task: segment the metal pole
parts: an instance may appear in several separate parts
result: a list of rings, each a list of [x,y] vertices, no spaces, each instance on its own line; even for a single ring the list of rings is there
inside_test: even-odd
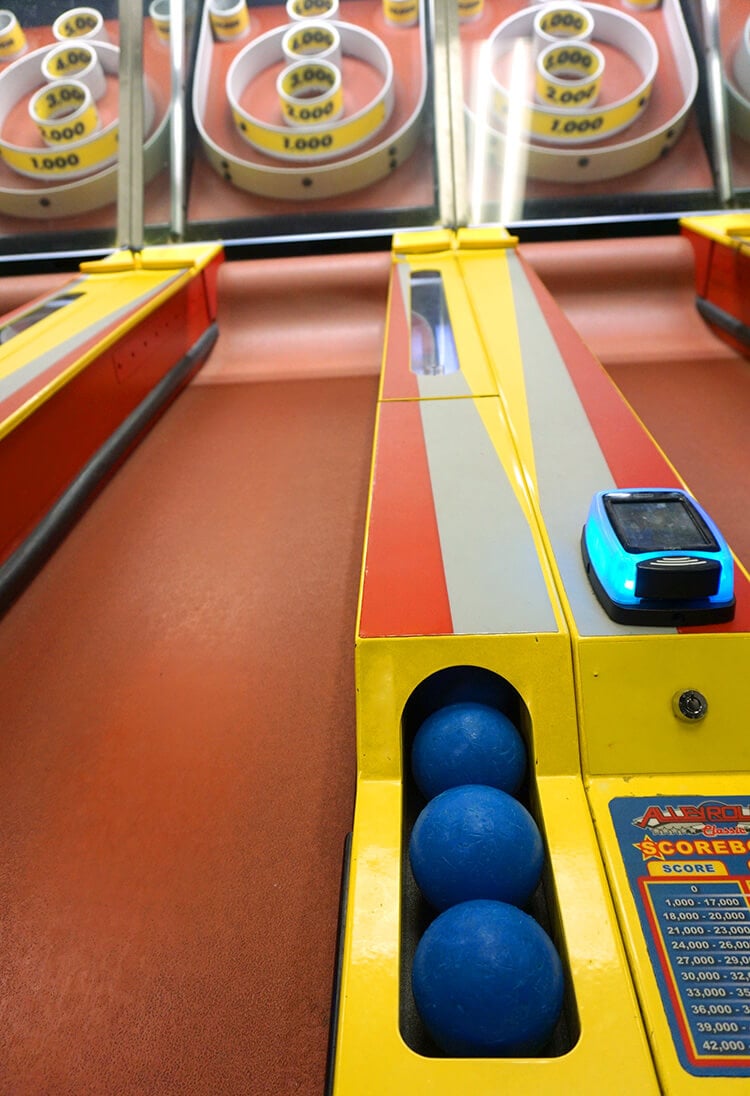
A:
[[[170,143],[170,212],[171,234],[174,240],[182,240],[185,232],[186,198],[186,122],[185,99],[186,70],[185,53],[185,33],[186,13],[185,0],[170,0],[170,40],[171,94]]]
[[[734,190],[729,149],[729,132],[726,96],[720,47],[719,0],[703,0],[703,25],[708,93],[708,100],[711,124],[715,178],[719,201],[726,207],[733,202]]]
[[[144,179],[143,156],[144,135],[143,114],[144,105],[143,86],[143,19],[141,5],[129,0],[119,0],[120,55],[119,74],[119,150],[117,206],[117,246],[138,251],[142,250],[144,234]]]
[[[458,38],[457,6],[453,1],[434,0],[431,6],[434,35],[433,63],[435,139],[439,214],[440,223],[446,227],[454,227],[457,223],[464,223],[464,188],[462,184],[465,172],[463,142],[463,96],[459,97],[457,109],[451,84],[452,73],[457,73],[456,82],[460,86],[460,44]]]

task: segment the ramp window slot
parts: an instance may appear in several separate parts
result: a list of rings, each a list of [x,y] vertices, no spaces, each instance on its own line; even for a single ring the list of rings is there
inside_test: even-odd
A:
[[[48,300],[10,322],[0,326],[0,345],[3,345],[21,333],[59,310],[84,294],[77,292],[66,292]]]
[[[441,274],[439,271],[414,271],[410,277],[411,309],[411,371],[421,376],[440,376],[460,372],[460,367]]]

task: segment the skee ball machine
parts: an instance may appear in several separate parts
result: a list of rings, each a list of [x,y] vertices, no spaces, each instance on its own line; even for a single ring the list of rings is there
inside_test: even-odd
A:
[[[595,1093],[741,1092],[750,1081],[750,749],[741,730],[750,630],[750,578],[712,520],[710,500],[697,499],[534,272],[534,240],[592,231],[615,237],[640,218],[654,226],[693,211],[684,231],[712,239],[709,212],[742,200],[730,176],[744,167],[746,22],[736,2],[722,30],[711,3],[551,3],[334,0],[189,5],[190,82],[180,67],[184,5],[155,0],[135,15],[39,4],[24,28],[14,12],[0,12],[0,221],[9,257],[84,261],[73,281],[13,310],[0,324],[0,465],[7,494],[0,549],[0,608],[10,607],[82,511],[214,350],[222,259],[327,252],[333,286],[342,251],[379,247],[391,255],[355,643],[357,802],[345,858],[327,1081],[330,1096]],[[459,721],[503,730],[508,756],[458,757],[455,741]],[[719,67],[731,92],[731,119],[724,113]],[[143,31],[144,65],[130,52]]]

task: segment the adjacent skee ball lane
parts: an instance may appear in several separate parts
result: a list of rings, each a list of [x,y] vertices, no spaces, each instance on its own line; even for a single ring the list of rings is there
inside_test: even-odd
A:
[[[204,362],[216,340],[217,275],[224,255],[219,244],[151,247],[138,252],[118,251],[103,260],[81,264],[81,273],[66,286],[0,319],[0,468],[7,499],[0,516],[0,613],[10,605],[128,453]]]

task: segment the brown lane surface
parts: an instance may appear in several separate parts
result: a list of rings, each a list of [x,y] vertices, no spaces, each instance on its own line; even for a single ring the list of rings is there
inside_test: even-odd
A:
[[[185,392],[105,490],[0,627],[0,658],[5,686],[0,693],[0,985],[0,1090],[17,1096],[77,1094],[318,1094],[323,1086],[342,844],[351,823],[354,782],[353,634],[377,378],[193,387]]]

